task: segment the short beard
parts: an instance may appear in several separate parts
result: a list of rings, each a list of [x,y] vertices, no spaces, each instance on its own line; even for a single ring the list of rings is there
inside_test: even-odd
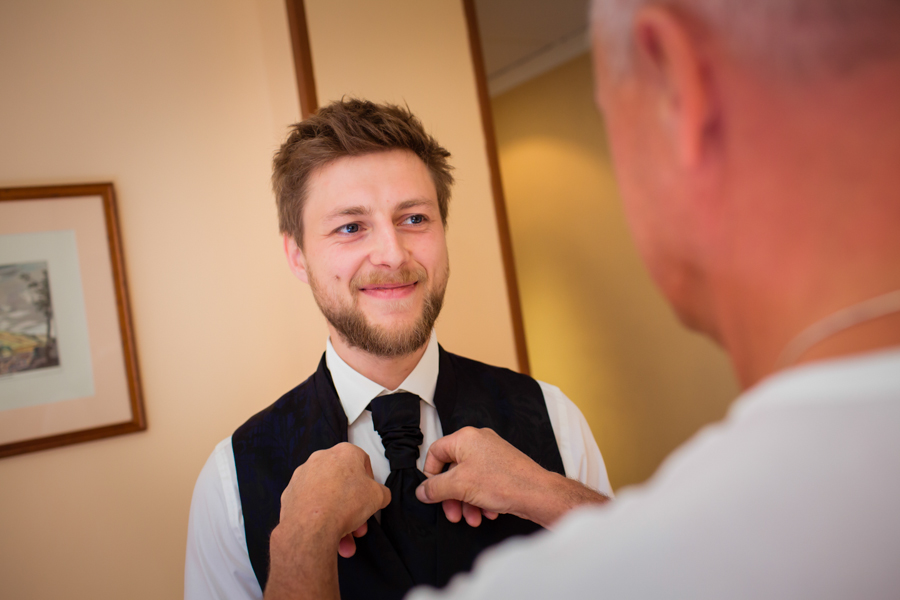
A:
[[[358,348],[371,355],[384,358],[394,358],[411,354],[421,348],[429,341],[432,329],[442,307],[448,277],[444,277],[443,284],[426,295],[421,315],[411,327],[394,330],[389,330],[369,323],[358,305],[359,286],[363,283],[354,277],[350,284],[354,299],[351,307],[339,306],[337,302],[325,302],[323,290],[310,272],[309,279],[314,298],[322,313],[347,344]],[[417,281],[417,285],[426,285],[428,281],[427,274],[421,269],[414,271],[404,269],[389,279],[379,278],[376,283]],[[373,283],[370,279],[364,283]]]

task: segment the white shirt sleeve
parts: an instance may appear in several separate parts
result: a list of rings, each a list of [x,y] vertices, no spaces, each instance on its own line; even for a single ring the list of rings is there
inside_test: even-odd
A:
[[[249,559],[231,441],[230,437],[218,444],[201,471],[194,489],[189,518],[185,574],[185,600],[261,600],[263,595]]]
[[[613,495],[603,459],[592,433],[583,415],[576,405],[555,386],[539,381],[565,470],[566,476],[579,481],[586,486],[610,497]]]

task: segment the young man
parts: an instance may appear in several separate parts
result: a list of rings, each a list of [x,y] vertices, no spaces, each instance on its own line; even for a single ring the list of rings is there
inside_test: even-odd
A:
[[[572,513],[550,534],[500,547],[442,593],[423,589],[414,598],[900,598],[900,521],[896,500],[900,495],[900,56],[900,2],[886,0],[595,0],[594,45],[596,96],[605,115],[623,201],[639,249],[660,289],[686,324],[711,336],[727,350],[745,391],[724,422],[705,430],[668,458],[654,478],[605,507]],[[272,582],[266,598],[334,598],[333,561],[338,542],[383,502],[381,487],[366,474],[354,449],[342,446],[297,471],[296,483],[284,497],[284,516],[272,536]],[[419,497],[432,503],[454,497],[485,509],[554,522],[583,491],[577,483],[548,472],[489,432],[465,428],[432,444],[424,471],[433,474],[419,489]],[[327,508],[335,486],[349,492],[327,519],[313,519],[306,507]],[[331,463],[343,465],[344,470],[320,468]],[[441,474],[444,462],[457,465]]]
[[[356,541],[348,536],[341,545],[340,586],[344,597],[399,598],[415,584],[443,585],[457,572],[469,569],[478,552],[508,537],[538,530],[538,524],[508,515],[486,514],[467,504],[448,502],[442,511],[415,498],[427,450],[434,441],[465,426],[489,427],[549,470],[574,478],[608,496],[611,492],[602,459],[582,414],[558,389],[525,376],[453,355],[439,347],[433,329],[450,275],[445,234],[451,183],[449,155],[405,108],[348,99],[322,108],[315,116],[296,125],[276,157],[273,179],[286,256],[292,272],[310,287],[330,329],[325,354],[315,374],[243,425],[216,448],[198,479],[191,508],[185,582],[186,598],[261,598],[269,570],[269,535],[279,521],[280,499],[294,471],[318,451],[348,442],[363,450],[375,479],[391,488],[390,502],[364,526],[367,534]]]

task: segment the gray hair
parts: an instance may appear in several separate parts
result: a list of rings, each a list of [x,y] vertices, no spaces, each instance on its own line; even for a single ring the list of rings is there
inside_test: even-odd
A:
[[[699,30],[721,38],[730,53],[738,59],[760,65],[770,71],[797,76],[823,72],[846,73],[870,61],[900,55],[900,0],[592,0],[591,19],[594,29],[602,39],[606,56],[613,73],[625,73],[630,66],[633,48],[633,27],[635,16],[642,7],[656,4],[672,6],[698,25]]]

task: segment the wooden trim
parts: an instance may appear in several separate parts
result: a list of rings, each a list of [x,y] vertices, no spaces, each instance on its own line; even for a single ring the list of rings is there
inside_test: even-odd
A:
[[[489,167],[494,204],[511,315],[519,369],[521,373],[530,374],[530,366],[525,335],[523,318],[510,231],[501,179],[494,127],[483,58],[474,0],[462,0],[467,24],[471,55],[473,63]]]
[[[102,194],[110,251],[110,255],[116,292],[116,300],[127,376],[133,417],[132,423],[125,425],[131,431],[146,430],[146,420],[144,412],[133,325],[131,317],[129,296],[120,233],[116,199],[113,185],[109,183],[97,185],[103,188]]]
[[[306,119],[317,111],[318,107],[317,95],[314,78],[306,14],[303,0],[286,0],[287,13],[300,103],[301,118]]]
[[[102,200],[117,308],[123,355],[128,383],[131,421],[0,445],[0,458],[9,456],[145,430],[147,426],[138,365],[135,339],[129,306],[129,301],[114,189],[112,183],[95,183],[91,184],[0,189],[0,201],[29,200],[87,196],[100,196]]]

